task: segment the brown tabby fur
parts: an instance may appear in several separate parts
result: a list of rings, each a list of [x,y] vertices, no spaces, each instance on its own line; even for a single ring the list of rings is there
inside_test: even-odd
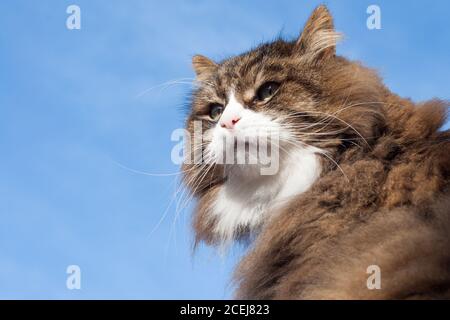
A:
[[[374,71],[335,55],[335,46],[338,36],[334,31],[331,15],[323,5],[314,11],[297,42],[279,40],[264,44],[249,52],[217,64],[201,56],[195,56],[193,62],[201,85],[193,95],[192,112],[186,127],[192,130],[192,122],[208,112],[207,107],[212,101],[224,103],[230,86],[235,85],[237,98],[247,107],[273,114],[296,114],[291,123],[316,123],[302,141],[329,151],[331,156],[322,158],[323,170],[320,177],[308,191],[297,196],[278,212],[274,212],[261,228],[247,255],[239,265],[235,278],[238,285],[237,298],[254,299],[407,299],[450,298],[450,131],[438,131],[445,121],[448,103],[436,99],[417,105],[390,92]],[[225,181],[221,167],[217,166],[193,188],[189,181],[200,177],[203,170],[197,165],[184,165],[185,179],[198,201],[194,224],[197,240],[216,245],[221,241],[212,232],[215,221],[208,214],[218,190]],[[282,82],[279,93],[269,105],[260,105],[252,100],[256,89],[267,80]],[[381,270],[382,289],[370,291],[366,285],[368,265],[378,265]],[[238,236],[245,237],[249,231],[243,228]],[[214,124],[204,121],[205,128]]]

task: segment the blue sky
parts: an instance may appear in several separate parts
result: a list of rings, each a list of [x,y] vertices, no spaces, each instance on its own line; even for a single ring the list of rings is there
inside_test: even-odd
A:
[[[142,95],[143,91],[171,80],[194,77],[189,63],[193,54],[200,53],[219,60],[278,36],[296,37],[317,1],[119,1],[103,0],[53,1],[17,0],[0,2],[0,210],[0,298],[73,299],[85,298],[218,299],[231,297],[230,273],[243,250],[236,248],[227,256],[221,257],[212,249],[202,247],[192,256],[192,233],[190,229],[190,206],[175,220],[175,206],[169,207],[166,219],[152,232],[169,204],[174,191],[175,176],[157,177],[140,174],[129,169],[155,173],[170,173],[178,170],[169,157],[174,143],[169,139],[172,130],[182,127],[185,114],[182,107],[190,87],[182,84],[155,88]],[[337,50],[342,54],[377,69],[394,92],[417,101],[438,97],[450,99],[450,26],[446,12],[450,10],[449,1],[346,1],[326,1],[335,17],[336,27],[347,35]],[[366,29],[366,7],[371,4],[380,5],[382,15],[382,30]],[[65,25],[67,7],[71,3],[81,7],[81,30],[68,30]],[[81,267],[81,290],[67,290],[66,285],[66,267],[73,264]]]

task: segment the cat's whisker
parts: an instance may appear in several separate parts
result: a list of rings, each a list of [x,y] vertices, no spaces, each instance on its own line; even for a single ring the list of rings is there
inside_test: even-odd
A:
[[[173,202],[175,201],[177,196],[182,187],[186,188],[180,180],[180,183],[178,187],[178,190],[177,187],[171,198],[169,202],[169,203],[161,216],[161,217],[155,226],[150,232],[149,237],[151,237],[156,231],[160,226],[166,218],[170,208],[171,207]]]
[[[152,173],[144,171],[134,169],[126,166],[116,161],[112,160],[112,162],[121,168],[136,174],[149,176],[156,177],[160,177],[177,176],[185,173],[190,171],[192,170],[174,172],[172,173]]]
[[[307,111],[315,114],[321,114],[323,115],[332,117],[337,120],[343,123],[348,126],[348,128],[352,129],[357,135],[361,137],[364,142],[370,147],[370,145],[368,142],[362,135],[359,131],[350,124],[344,120],[338,117],[333,114],[317,111]]]
[[[207,150],[205,156],[206,160],[200,165],[200,167],[197,166],[197,172],[195,173],[200,173],[204,170],[203,169],[208,167],[212,165],[211,164],[212,157],[211,153]],[[185,182],[188,186],[192,188],[195,186],[196,182],[196,180],[199,176],[199,174],[198,174],[192,178],[191,181],[187,181]]]
[[[210,169],[215,167],[215,165],[213,166],[207,165],[205,171],[198,176],[192,184],[194,186],[191,186],[192,191],[189,191],[187,198],[186,197],[184,201],[182,200],[180,200],[177,204],[174,218],[169,234],[169,242],[171,238],[174,228],[176,228],[176,223],[181,212],[185,209],[196,193],[198,188],[203,182],[203,181],[210,171],[213,171]],[[181,206],[180,208],[180,202],[182,201]]]
[[[189,85],[193,86],[195,82],[195,78],[180,78],[178,79],[170,80],[166,82],[150,87],[137,94],[134,99],[138,99],[150,92],[156,89],[161,88],[165,89],[178,84]]]
[[[174,219],[171,226],[169,233],[169,235],[168,242],[166,246],[166,250],[170,249],[169,248],[172,237],[174,227],[176,228],[175,224],[177,220],[177,217],[179,213],[179,206],[180,200],[181,202],[183,198],[185,193],[189,191],[188,186],[187,184],[182,190],[182,192],[181,196],[178,200],[175,207],[175,212]],[[184,186],[182,185],[179,186],[181,187],[177,190],[176,195],[181,191],[180,189]]]
[[[327,116],[324,118],[330,117],[334,117],[335,115],[340,113],[350,108],[363,105],[368,105],[381,103],[382,104],[387,104],[382,102],[375,102],[377,101],[373,102],[357,103],[350,105],[346,106],[339,109],[335,112],[333,114],[323,113],[320,114],[324,114]],[[314,113],[320,113],[319,111],[301,111],[303,112],[298,112],[300,113],[299,116],[305,116],[305,113],[309,113],[307,112]],[[366,112],[372,112],[377,114],[381,113],[379,111],[375,110],[366,110]],[[342,119],[338,118],[336,118],[340,121],[344,121]],[[354,128],[350,126],[348,127],[352,128],[354,131]]]
[[[201,184],[206,176],[211,171],[212,165],[206,165],[200,172],[202,173],[198,176],[197,176],[196,180],[192,182],[191,189],[193,190],[188,193],[187,194],[185,199],[181,198],[177,205],[176,210],[177,214],[180,210],[180,206],[182,208],[181,210],[185,208],[189,202],[196,193],[198,188]],[[202,170],[206,168],[206,170]]]
[[[192,183],[193,178],[186,180],[183,185],[183,181],[180,181],[179,184],[171,198],[159,221],[151,231],[149,235],[150,236],[155,232],[166,218],[170,208],[179,195],[179,194],[183,189],[183,193],[181,194],[182,198],[184,193],[187,189]],[[135,173],[153,176],[157,175],[158,176],[165,176],[172,175],[176,176],[181,174],[185,174],[194,170],[199,170],[198,166],[193,166],[192,168],[185,170],[179,170],[181,171],[176,173],[170,174],[151,174],[147,172],[140,171],[129,168],[117,163],[119,165],[125,169],[129,170]],[[206,167],[206,164],[201,164],[200,168]],[[206,145],[206,143],[202,143],[204,144]]]
[[[172,204],[177,198],[182,189],[185,190],[189,187],[189,183],[187,182],[183,182],[181,179],[178,186],[171,197],[171,198],[159,221],[151,231],[149,235],[150,236],[156,231],[165,219],[166,218],[170,208]],[[198,170],[198,167],[194,167],[188,170],[180,171],[183,173],[189,172],[193,170]],[[176,183],[176,178],[175,181]]]
[[[347,175],[343,170],[339,164],[325,151],[322,151],[318,153],[326,157],[336,165],[342,173],[348,182],[350,181]],[[282,140],[288,143],[290,143],[297,147],[304,148],[306,144],[304,145],[298,143],[298,141],[286,139],[287,140]]]
[[[298,133],[307,136],[327,136],[339,134],[345,132],[345,130],[348,128],[339,129],[334,131],[320,132],[322,130],[319,130],[315,132],[303,132],[298,130],[294,130],[297,128],[295,127],[286,127],[283,129],[287,129],[294,132],[294,133]]]
[[[316,127],[325,124],[324,128],[328,126],[332,121],[331,117],[326,117],[322,119],[319,120],[321,121],[316,121],[311,123],[305,127],[301,128],[304,129],[304,130]],[[287,122],[290,120],[298,120],[299,117],[306,117],[302,114],[301,114],[298,116],[294,115],[296,114],[291,114],[291,115],[284,117],[284,121]],[[295,123],[291,123],[289,124],[293,126],[298,125]],[[311,118],[311,116],[307,116],[310,118]],[[327,119],[330,118],[329,120]]]

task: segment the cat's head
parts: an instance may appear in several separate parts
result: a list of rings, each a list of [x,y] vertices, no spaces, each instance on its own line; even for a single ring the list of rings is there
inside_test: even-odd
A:
[[[320,162],[319,166],[325,166],[328,159],[332,159],[344,145],[354,144],[363,148],[379,135],[383,122],[383,116],[380,106],[376,103],[385,92],[383,85],[374,72],[336,55],[336,44],[340,36],[334,29],[332,17],[326,7],[320,6],[312,14],[299,37],[294,41],[278,40],[261,45],[246,53],[218,62],[199,55],[193,57],[193,66],[197,76],[198,88],[193,92],[191,112],[187,122],[187,128],[192,137],[189,153],[191,157],[183,167],[185,182],[199,201],[194,224],[198,239],[214,244],[222,239],[239,238],[260,227],[269,216],[267,212],[272,208],[270,203],[276,196],[272,194],[285,192],[287,196],[295,195],[297,182],[299,192],[305,191],[319,175],[322,169],[315,164],[318,158]],[[292,174],[288,170],[297,170],[299,175],[287,192],[282,186]],[[249,213],[237,204],[241,201],[248,201],[248,206],[259,207]],[[304,166],[304,172],[298,169],[294,166]],[[265,191],[260,185],[268,185]],[[266,154],[260,151],[267,147]],[[233,156],[226,158],[231,151]]]

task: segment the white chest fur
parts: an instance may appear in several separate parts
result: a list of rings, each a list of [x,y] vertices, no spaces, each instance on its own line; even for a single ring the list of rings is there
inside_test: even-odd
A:
[[[309,189],[314,182],[320,175],[321,167],[318,154],[321,150],[311,147],[293,150],[286,158],[280,160],[280,168],[277,174],[264,176],[254,173],[260,171],[250,169],[244,166],[237,166],[232,168],[227,181],[221,188],[212,211],[217,219],[216,231],[220,236],[225,244],[233,239],[240,227],[248,227],[253,231],[258,229],[269,215],[274,214],[279,206],[289,201],[292,197],[302,193]]]

